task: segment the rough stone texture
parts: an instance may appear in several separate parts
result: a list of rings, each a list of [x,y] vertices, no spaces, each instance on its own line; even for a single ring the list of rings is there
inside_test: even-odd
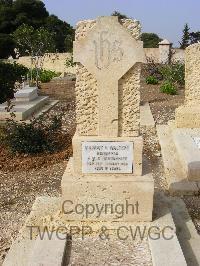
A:
[[[141,34],[141,25],[139,21],[130,19],[123,19],[121,20],[120,21],[120,22],[131,34],[134,39],[139,40],[140,40]]]
[[[192,107],[192,102],[190,102],[190,105],[184,105],[177,108],[175,112],[176,116],[175,120],[177,128],[200,128],[200,106],[196,103],[193,102],[194,105]]]
[[[97,82],[87,70],[85,67],[80,64],[77,64],[76,72],[76,76],[77,76],[75,89],[76,99],[76,114],[77,128],[77,132],[81,135],[97,135],[98,123],[98,101],[97,86]]]
[[[39,90],[40,95],[45,95],[55,99],[57,99],[61,101],[68,101],[70,100],[71,102],[74,101],[75,97],[75,81],[68,80],[64,78],[63,78],[56,80],[52,80],[52,81],[48,83],[44,83],[40,85],[40,92]]]
[[[198,43],[188,47],[186,50],[186,67],[185,71],[186,79],[185,100],[185,104],[193,105],[194,102],[199,104],[200,102],[200,89],[199,91],[200,85],[200,44]]]
[[[131,136],[135,137],[139,135],[140,119],[140,105],[139,107],[140,99],[140,84],[141,68],[141,64],[137,64],[129,70],[119,82],[119,136]]]
[[[92,135],[98,135],[98,101],[97,82],[93,75],[89,73],[87,69],[83,66],[81,64],[77,64],[76,71],[77,78],[75,91],[76,91],[77,106],[76,110],[77,124],[77,132],[81,135],[89,136]],[[139,136],[139,107],[140,97],[139,93],[140,83],[140,72],[141,70],[139,65],[136,65],[128,71],[119,81],[119,136]],[[85,38],[87,34],[93,27],[97,22],[94,20],[90,20],[86,21],[82,21],[77,24],[75,41],[79,41],[84,38]],[[130,32],[132,36],[135,40],[139,40],[140,37],[141,27],[140,23],[138,21],[129,19],[125,19],[120,21],[123,26]]]
[[[188,47],[186,50],[186,54],[185,73],[185,81],[186,85],[185,94],[185,101],[184,105],[176,109],[176,126],[179,128],[185,127],[186,128],[199,128],[200,126],[200,106],[199,108],[200,100],[200,89],[199,91],[200,85],[200,44],[198,43]]]
[[[129,266],[135,265],[140,266],[152,266],[152,261],[151,254],[149,249],[148,240],[138,241],[134,241],[128,240],[130,241],[114,240],[103,240],[103,241],[96,237],[88,237],[83,240],[80,238],[75,238],[73,242],[71,257],[69,266],[73,266],[77,265],[81,266],[86,265],[105,265],[122,266],[120,265]]]
[[[84,66],[77,62],[76,69],[76,84],[75,88],[76,100],[76,110],[77,132],[81,135],[97,135],[98,117],[98,100],[97,87],[97,83],[96,79],[92,76]],[[82,21],[78,23],[76,27],[76,31],[75,40],[78,41],[86,37],[89,30],[96,24],[96,20],[85,20],[87,21]]]

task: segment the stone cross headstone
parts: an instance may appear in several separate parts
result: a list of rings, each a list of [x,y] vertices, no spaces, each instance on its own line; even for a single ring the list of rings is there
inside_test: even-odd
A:
[[[140,84],[141,62],[145,61],[143,43],[139,40],[140,34],[140,22],[127,19],[119,22],[117,17],[101,17],[94,21],[83,21],[78,24],[76,31],[76,40],[74,44],[74,60],[77,64],[76,83],[76,115],[77,129],[73,139],[73,156],[70,160],[62,181],[62,188],[63,202],[69,200],[75,204],[89,204],[95,206],[102,204],[122,204],[128,199],[133,202],[141,201],[140,214],[128,214],[120,219],[124,221],[150,221],[152,217],[154,183],[151,175],[142,176],[142,160],[143,140],[139,130],[140,116]],[[66,219],[79,220],[97,220],[105,221],[117,219],[114,213],[105,213],[99,216],[94,213],[89,217],[75,213],[70,213]],[[68,210],[70,206],[64,206],[64,209]]]
[[[102,17],[98,18],[95,26],[90,30],[85,38],[75,42],[74,45],[74,61],[79,62],[86,67],[89,72],[93,74],[97,81],[98,93],[99,97],[98,104],[99,121],[98,136],[108,136],[118,137],[118,119],[119,101],[118,92],[119,80],[136,62],[144,62],[145,60],[143,49],[143,43],[132,38],[130,34],[123,26],[119,24],[117,17],[113,16],[114,17]]]

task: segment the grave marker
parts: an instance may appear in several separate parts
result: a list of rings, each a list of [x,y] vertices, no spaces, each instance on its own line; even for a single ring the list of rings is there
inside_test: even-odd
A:
[[[100,217],[94,213],[89,217],[72,212],[66,215],[66,219],[79,220],[95,220],[106,221],[110,220],[133,221],[150,221],[152,217],[154,183],[151,175],[142,176],[142,160],[143,140],[140,134],[139,126],[140,118],[140,83],[141,63],[145,61],[143,43],[139,40],[140,32],[140,24],[136,21],[128,20],[119,22],[117,17],[101,17],[94,21],[84,21],[79,23],[76,32],[76,40],[74,44],[74,61],[77,62],[76,97],[77,131],[73,138],[73,156],[70,160],[62,181],[62,188],[63,202],[70,200],[74,204],[89,204],[95,206],[102,204],[124,204],[128,198],[134,204],[140,202],[140,213],[131,214],[129,213],[120,218],[112,213],[105,213]],[[71,207],[67,205],[67,211]]]
[[[114,17],[102,17],[98,18],[95,27],[90,30],[86,38],[83,39],[74,43],[74,61],[79,62],[86,67],[89,72],[93,74],[97,81],[99,100],[98,98],[99,108],[99,122],[98,135],[103,136],[108,136],[118,137],[118,110],[119,106],[118,89],[118,83],[120,78],[137,62],[144,62],[145,58],[143,50],[143,43],[139,41],[134,40],[124,27],[119,24],[117,17],[113,16]]]

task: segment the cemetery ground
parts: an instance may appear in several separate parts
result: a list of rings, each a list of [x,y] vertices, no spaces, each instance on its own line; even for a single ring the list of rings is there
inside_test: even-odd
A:
[[[61,101],[48,112],[54,114],[58,114],[63,111],[65,114],[62,121],[63,125],[62,129],[65,134],[67,141],[64,141],[63,150],[52,154],[44,154],[32,156],[22,155],[11,155],[5,147],[1,147],[0,152],[0,210],[0,226],[2,230],[0,238],[0,265],[9,249],[12,239],[16,237],[26,218],[29,214],[36,197],[41,196],[60,196],[61,193],[60,188],[61,179],[67,164],[67,162],[72,153],[71,139],[75,131],[75,101],[74,96]],[[147,85],[143,78],[141,89],[141,104],[149,102],[152,113],[156,124],[167,124],[168,121],[174,119],[175,109],[183,103],[184,99],[184,87],[179,87],[177,95],[168,95],[160,92],[160,85]],[[161,191],[168,194],[159,143],[155,130],[142,129],[145,144],[144,149],[144,154],[145,158],[152,170],[155,183],[155,187],[156,191]],[[189,196],[185,196],[184,201],[199,233],[200,233],[200,201],[198,196],[194,197]],[[74,95],[73,91],[74,87],[72,86],[67,88],[67,95]],[[44,86],[49,87],[55,86],[59,91],[59,85],[50,83]]]

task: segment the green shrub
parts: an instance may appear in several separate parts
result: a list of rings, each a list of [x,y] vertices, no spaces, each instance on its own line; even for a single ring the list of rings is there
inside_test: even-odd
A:
[[[15,84],[15,82],[19,81],[20,83],[22,80],[22,76],[26,76],[27,72],[28,74],[28,69],[25,67],[16,63],[12,64],[1,62],[0,63],[0,103],[2,103],[9,99],[13,98],[14,94]]]
[[[156,63],[154,59],[147,57],[147,64],[144,64],[143,67],[145,71],[145,75],[148,77],[149,76],[153,76],[159,81],[163,79],[162,75],[161,74],[159,68],[160,70],[160,65],[157,63]]]
[[[14,49],[16,46],[15,42],[12,37],[11,35],[3,33],[0,33],[0,57],[1,59],[5,59],[9,57],[9,56],[13,56],[14,58],[15,52],[14,54]]]
[[[55,77],[57,77],[61,74],[59,73],[55,73],[57,72],[47,70],[43,70],[40,75],[40,81],[43,83],[49,82]]]
[[[42,82],[42,83],[46,83],[51,81],[53,79],[51,78],[57,77],[61,74],[60,73],[56,73],[56,72],[48,70],[39,70],[39,75],[38,80]],[[36,69],[33,69],[32,72],[32,77],[35,81],[36,80],[37,74],[37,73]],[[29,76],[31,76],[30,70],[29,72]]]
[[[173,63],[173,64],[161,66],[159,70],[162,75],[162,76],[165,81],[169,81],[173,83],[176,83],[180,85],[184,85],[185,83],[185,68],[184,64],[178,63]]]
[[[166,81],[161,85],[160,90],[161,92],[172,95],[176,95],[177,93],[176,87],[175,86],[172,82],[168,81]]]
[[[36,154],[44,152],[53,152],[61,148],[62,144],[60,141],[62,133],[61,131],[62,121],[62,117],[53,116],[50,121],[46,122],[46,120],[38,119],[39,120],[34,119],[29,123],[22,122],[22,123],[11,120],[7,121],[4,131],[4,138],[3,142],[12,152],[17,153],[32,154]]]
[[[158,79],[156,77],[152,76],[148,76],[146,79],[146,83],[149,84],[155,85],[158,84]]]

